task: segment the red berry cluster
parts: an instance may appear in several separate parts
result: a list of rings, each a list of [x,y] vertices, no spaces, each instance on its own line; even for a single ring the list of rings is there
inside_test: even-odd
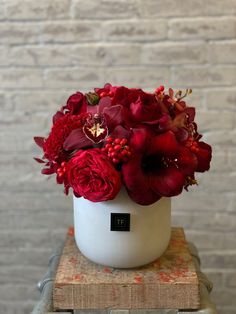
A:
[[[56,172],[57,172],[58,177],[62,178],[64,175],[66,171],[66,162],[62,162],[61,165],[62,166],[58,168]]]
[[[102,92],[101,92],[99,96],[101,97],[99,98],[102,98],[108,96],[113,97],[114,95],[114,93],[110,91],[104,91]]]
[[[199,151],[198,143],[191,138],[190,138],[186,141],[186,145],[185,143],[186,147],[187,147],[194,153],[198,153]]]
[[[155,91],[155,95],[156,94],[158,95],[161,94],[164,90],[165,89],[163,85],[159,86]]]
[[[130,147],[127,144],[127,139],[125,138],[117,138],[113,139],[112,137],[108,137],[106,140],[106,144],[105,145],[102,149],[103,152],[107,153],[108,157],[110,157],[113,163],[116,164],[120,163],[121,162],[127,162],[129,159],[131,155]]]

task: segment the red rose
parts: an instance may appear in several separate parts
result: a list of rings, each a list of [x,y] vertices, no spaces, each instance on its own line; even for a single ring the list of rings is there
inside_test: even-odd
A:
[[[136,89],[138,90],[134,90],[134,95],[138,95],[137,99],[130,104],[130,109],[132,117],[133,120],[138,123],[141,122],[154,121],[161,118],[162,114],[161,112],[161,108],[155,97],[155,95],[146,93],[141,90]]]
[[[75,92],[77,93],[73,94],[68,98],[67,103],[66,105],[61,107],[60,111],[58,111],[54,114],[53,119],[53,124],[55,124],[59,118],[60,119],[62,117],[66,114],[77,115],[87,112],[87,105],[88,105],[86,97],[80,92]]]
[[[123,106],[123,119],[129,127],[142,123],[152,122],[157,120],[162,117],[162,109],[154,94],[147,93],[140,89],[129,89],[125,87],[121,86],[114,91],[114,95],[112,101],[112,105],[118,104]]]
[[[68,112],[69,112],[74,115],[75,113],[76,115],[87,111],[87,101],[85,96],[80,92],[76,92],[76,93],[72,95],[68,98],[66,106],[63,106],[63,110],[65,110]]]
[[[121,180],[120,173],[115,169],[108,156],[103,153],[100,149],[94,148],[95,149],[83,150],[79,150],[70,160],[67,165],[67,170],[66,168],[68,182],[73,189],[76,196],[83,196],[84,198],[94,202],[99,202],[114,199],[120,190],[121,186]]]

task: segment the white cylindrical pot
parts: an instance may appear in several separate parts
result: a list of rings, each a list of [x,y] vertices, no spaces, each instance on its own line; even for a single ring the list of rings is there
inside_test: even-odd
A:
[[[129,268],[141,266],[149,263],[161,256],[166,249],[170,240],[171,230],[171,202],[170,198],[162,198],[157,202],[151,205],[145,206],[139,205],[131,200],[126,191],[122,190],[114,200],[102,202],[92,202],[82,198],[78,198],[74,197],[74,221],[75,237],[76,243],[82,254],[90,260],[96,263],[112,267],[121,268]],[[130,231],[110,231],[119,228],[121,222],[121,230],[128,227]],[[130,223],[126,220],[130,217]]]

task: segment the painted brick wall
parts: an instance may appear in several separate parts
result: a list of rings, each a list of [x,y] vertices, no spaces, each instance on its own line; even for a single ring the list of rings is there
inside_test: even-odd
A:
[[[55,185],[54,178],[48,181],[40,173],[40,168],[31,158],[39,153],[32,140],[33,135],[46,135],[50,125],[50,117],[66,100],[68,95],[77,90],[87,91],[108,81],[114,84],[126,84],[131,87],[155,88],[161,84],[178,88],[192,87],[194,92],[188,101],[197,107],[197,120],[206,140],[213,145],[214,155],[211,172],[199,176],[199,186],[173,200],[173,224],[182,226],[186,229],[187,235],[199,248],[202,260],[202,267],[214,282],[213,298],[222,314],[236,314],[236,169],[236,0],[193,0],[189,1],[175,0],[119,0],[39,0],[0,0],[0,165],[0,312],[12,314],[29,313],[38,297],[35,285],[44,272],[51,252],[64,238],[65,230],[72,221],[71,199],[64,197],[61,187]]]

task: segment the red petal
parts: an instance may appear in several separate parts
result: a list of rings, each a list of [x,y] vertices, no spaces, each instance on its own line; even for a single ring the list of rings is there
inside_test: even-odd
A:
[[[138,204],[141,205],[145,206],[150,205],[158,201],[161,197],[161,196],[152,191],[150,187],[148,190],[143,190],[143,188],[142,188],[131,191],[127,190],[128,193],[131,199]]]
[[[72,130],[70,134],[66,139],[63,145],[63,148],[66,150],[70,150],[79,149],[93,145],[92,144],[91,140],[89,140],[85,135],[82,129],[74,129],[76,130]]]
[[[182,147],[179,150],[179,155],[177,159],[178,166],[185,175],[192,175],[196,170],[198,162],[196,157],[188,148]]]
[[[45,138],[43,137],[34,137],[34,140],[37,145],[42,148],[43,148],[45,140]]]
[[[39,163],[47,163],[45,161],[39,158],[35,157],[33,158]]]
[[[141,152],[145,151],[147,147],[150,142],[152,133],[147,129],[143,127],[144,128],[136,128],[132,130],[133,135],[132,133],[130,140],[130,147],[136,152]]]
[[[186,127],[187,118],[187,114],[184,110],[184,112],[182,112],[175,117],[173,121],[173,124],[174,126],[179,128]]]
[[[188,114],[188,116],[189,122],[193,122],[195,117],[195,108],[193,107],[188,107],[183,111],[186,111],[184,112]]]
[[[175,133],[176,139],[180,142],[186,141],[188,139],[189,135],[188,131],[184,128],[179,128]]]
[[[102,98],[101,98],[98,104],[99,105],[93,106],[89,106],[88,108],[88,112],[93,114],[93,115],[97,113],[103,113],[103,111],[106,107],[107,108],[111,107],[111,98],[107,96]]]
[[[160,199],[160,195],[154,192],[151,188],[149,182],[149,176],[144,173],[141,167],[141,165],[142,155],[137,155],[131,159],[128,163],[124,164],[123,163],[122,170],[123,180],[129,194],[132,200],[139,204],[144,205],[148,205],[153,203]]]
[[[104,97],[102,97],[99,102],[99,110],[100,114],[102,112],[104,108],[112,106],[111,105],[111,98],[108,96]]]
[[[55,115],[53,117],[53,124],[55,124],[57,120],[61,118],[61,117],[65,115],[60,111],[57,111]]]
[[[118,125],[122,123],[122,106],[120,105],[117,105],[113,106],[104,108],[103,112],[108,128],[110,131],[112,130]]]
[[[41,173],[46,175],[50,175],[56,172],[51,168],[45,168],[41,170]]]
[[[159,175],[155,174],[150,175],[150,183],[155,193],[158,193],[159,195],[168,197],[175,196],[181,193],[184,185],[185,179],[184,175],[177,169],[174,167],[170,167],[165,169],[158,172],[158,174]]]
[[[110,135],[112,138],[127,138],[127,140],[130,136],[130,130],[125,129],[125,128],[120,125],[118,125],[112,132]]]
[[[197,157],[198,163],[198,165],[196,171],[199,172],[203,172],[209,170],[210,166],[210,162],[212,157],[212,150],[211,146],[203,142],[198,142],[198,145],[199,151],[195,153]]]
[[[158,154],[162,154],[165,156],[174,156],[177,154],[178,148],[179,146],[174,133],[172,131],[168,131],[168,132],[153,137],[148,148],[148,154],[150,155],[158,153]]]

